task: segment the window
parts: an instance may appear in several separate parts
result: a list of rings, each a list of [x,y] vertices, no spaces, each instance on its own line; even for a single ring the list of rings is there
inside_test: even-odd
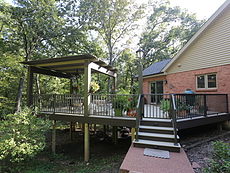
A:
[[[206,74],[204,75],[197,75],[196,78],[196,85],[197,89],[213,89],[217,88],[217,85],[216,74]]]

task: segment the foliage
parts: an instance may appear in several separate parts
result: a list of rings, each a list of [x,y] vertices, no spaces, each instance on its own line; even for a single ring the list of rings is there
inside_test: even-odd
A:
[[[126,106],[125,104],[125,108],[127,111],[131,109],[133,110],[136,109],[138,100],[138,95],[132,95],[126,100],[128,100]]]
[[[16,55],[12,54],[11,54],[8,52],[3,52],[5,51],[3,47],[1,47],[0,50],[0,97],[0,117],[1,117],[10,113],[13,113],[14,109],[13,107],[15,102],[14,103],[15,95],[16,91],[17,93],[18,83],[18,78],[20,78],[20,73],[24,70],[20,64],[16,61],[21,61],[22,59]]]
[[[189,110],[190,110],[190,105],[187,105],[185,101],[181,101],[178,99],[175,100],[176,104],[176,108],[178,111]]]
[[[39,89],[40,91],[40,93],[43,94],[49,93],[50,94],[64,94],[69,93],[69,80],[67,79],[50,76],[47,76],[38,74],[38,81],[35,81],[36,85],[34,91],[34,93],[39,94]],[[38,82],[38,86],[37,84]]]
[[[145,52],[145,58],[144,66],[147,67],[152,63],[156,61],[160,61],[165,59],[172,58],[182,47],[198,30],[204,22],[197,20],[195,14],[188,14],[186,10],[182,10],[179,6],[171,7],[169,1],[161,0],[157,1],[150,1],[148,6],[152,8],[148,12],[149,14],[145,28],[140,39],[139,44]]]
[[[133,94],[137,94],[136,85],[137,85],[137,81],[134,80],[134,77],[137,73],[138,75],[138,69],[137,67],[140,62],[140,60],[131,52],[133,51],[127,48],[128,49],[123,50],[117,60],[115,64],[114,64],[115,66],[118,70],[117,75],[119,76],[117,80],[118,85],[118,89],[122,88],[123,89],[129,91]]]
[[[125,105],[127,105],[129,97],[128,92],[122,89],[122,90],[117,93],[114,97],[112,103],[113,101],[113,106],[114,108],[118,108],[123,110],[125,107]]]
[[[225,143],[221,141],[216,141],[218,142],[213,142],[212,144],[211,159],[207,160],[207,165],[203,170],[204,172],[211,173],[226,173],[230,172],[230,152],[229,147],[230,149],[230,145],[229,143]]]
[[[74,8],[76,7],[75,1],[61,1],[49,0],[45,1],[29,0],[15,0],[13,5],[8,5],[0,1],[0,17],[1,21],[0,44],[0,56],[7,53],[12,64],[17,62],[17,65],[11,67],[15,71],[15,67],[20,66],[20,72],[17,72],[15,76],[16,84],[9,82],[10,87],[14,88],[14,92],[8,91],[16,96],[17,108],[19,107],[20,95],[25,89],[23,88],[25,76],[25,72],[23,66],[18,63],[21,61],[36,60],[48,58],[53,58],[66,55],[90,53],[98,56],[103,55],[102,50],[97,41],[93,40],[86,30],[84,30],[82,26],[73,15]],[[63,86],[66,83],[61,79],[50,77],[44,77],[41,75],[36,75],[36,89],[35,93],[42,93],[51,92],[62,93],[66,92],[67,85]],[[50,86],[47,87],[48,83],[45,82],[49,79]],[[10,98],[11,101],[15,101],[15,98]]]
[[[37,117],[37,112],[26,108],[20,112],[13,114],[9,114],[4,117],[4,120],[0,121],[0,154],[1,166],[10,166],[12,162],[19,162],[25,160],[25,159],[34,157],[38,153],[44,149],[45,145],[45,137],[44,133],[48,130],[49,122],[50,121]]]
[[[152,2],[144,9],[144,5],[136,5],[133,0],[117,0],[113,1],[105,0],[96,1],[82,0],[71,0],[67,1],[55,0],[40,1],[34,0],[14,0],[15,5],[8,5],[0,0],[0,18],[1,22],[0,33],[0,83],[1,107],[0,114],[8,114],[13,110],[12,105],[19,100],[14,97],[20,98],[19,93],[25,93],[23,86],[26,73],[26,68],[17,62],[24,61],[33,60],[88,53],[108,61],[106,62],[118,69],[118,82],[117,89],[123,89],[135,94],[136,82],[133,77],[137,74],[137,66],[140,62],[134,54],[132,48],[134,47],[132,38],[137,38],[135,34],[139,34],[133,30],[136,29],[140,19],[144,20],[144,12],[148,17],[147,24],[141,26],[146,26],[140,40],[139,44],[146,52],[146,58],[144,62],[145,67],[155,61],[173,56],[181,47],[197,30],[201,26],[203,21],[198,21],[195,15],[191,15],[177,7],[169,7],[169,4],[164,1]],[[69,80],[54,77],[41,75],[36,74],[34,89],[36,94],[54,93],[59,94],[64,94],[69,92]],[[99,74],[92,77],[99,84],[101,93],[106,93],[110,90],[105,87],[110,87],[110,78],[104,75]],[[79,92],[84,92],[79,81],[81,89]],[[23,79],[21,84],[18,79]]]
[[[88,29],[96,32],[102,39],[107,47],[109,65],[113,65],[113,64],[119,53],[118,46],[117,44],[123,39],[129,39],[127,33],[131,34],[131,32],[135,26],[135,22],[141,17],[142,12],[142,7],[138,7],[133,0],[117,0],[113,1],[107,0],[101,0],[95,1],[81,0],[78,11],[79,19]]]
[[[171,105],[170,100],[166,99],[162,100],[160,102],[160,109],[164,112],[169,112],[171,108]]]
[[[100,89],[100,86],[95,82],[91,81],[90,84],[90,88],[89,92],[94,93]]]

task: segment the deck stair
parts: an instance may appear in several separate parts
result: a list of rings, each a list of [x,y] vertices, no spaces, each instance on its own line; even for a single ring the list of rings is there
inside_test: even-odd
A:
[[[138,135],[138,141],[134,140],[133,143],[134,147],[148,148],[152,148],[156,149],[165,150],[173,152],[180,152],[181,147],[179,143],[178,144],[174,144],[174,130],[172,126],[172,123],[170,119],[149,119],[143,118],[140,123]],[[179,140],[179,136],[177,136],[178,141]]]

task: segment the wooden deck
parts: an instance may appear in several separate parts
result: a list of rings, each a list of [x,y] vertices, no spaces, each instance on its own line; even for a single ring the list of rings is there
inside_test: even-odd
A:
[[[89,95],[89,101],[86,112],[84,105],[86,104],[82,95],[69,94],[61,95],[52,94],[50,95],[45,94],[43,95],[34,95],[34,105],[40,107],[40,111],[45,114],[49,114],[51,120],[75,122],[108,125],[117,126],[136,127],[136,114],[144,118],[157,119],[170,119],[170,117],[167,110],[162,110],[161,103],[151,103],[151,97],[159,97],[159,99],[170,100],[172,96],[164,94],[156,95],[148,94],[144,94],[145,102],[138,106],[143,109],[142,113],[135,112],[134,114],[127,114],[124,112],[126,106],[132,103],[131,107],[136,107],[138,99],[137,95],[121,95],[111,94],[105,95],[97,94]],[[226,94],[196,94],[192,95],[180,94],[176,94],[175,96],[177,120],[177,128],[180,130],[215,123],[219,123],[230,120],[230,115],[228,109],[228,100]],[[179,112],[183,105],[186,105],[186,110]],[[117,114],[116,109],[119,108],[123,111]],[[119,105],[117,101],[117,100],[119,100]]]
[[[129,118],[125,117],[121,117],[115,116],[117,117],[105,116],[91,115],[87,117],[82,115],[76,114],[57,113],[56,113],[54,114],[50,114],[50,119],[53,120],[61,121],[76,122],[84,123],[97,124],[105,125],[120,126],[131,127],[135,127],[136,123],[136,118],[130,117]]]
[[[188,118],[180,119],[177,120],[177,124],[178,130],[181,130],[190,128],[204,125],[216,123],[219,123],[230,120],[230,114],[228,113],[221,113],[219,114],[210,114],[206,116],[200,116]]]
[[[94,124],[109,125],[116,126],[135,127],[136,125],[136,118],[134,117],[113,116],[107,116],[91,115],[87,117],[83,115],[79,114],[60,113],[46,112],[41,112],[44,114],[49,114],[51,120],[63,121],[74,122],[87,123]],[[189,118],[177,119],[177,124],[178,130],[181,130],[199,126],[216,123],[220,123],[225,121],[230,120],[230,114],[228,113],[222,113],[218,114],[213,114],[205,116],[198,116]],[[148,118],[143,118],[146,119],[151,119],[151,117],[146,117]]]

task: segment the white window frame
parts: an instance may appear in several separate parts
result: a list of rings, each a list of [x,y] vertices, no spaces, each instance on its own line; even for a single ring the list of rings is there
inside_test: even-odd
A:
[[[218,85],[217,78],[217,73],[207,73],[209,74],[204,74],[196,75],[196,89],[200,90],[204,89],[217,89],[217,83]],[[215,87],[209,88],[208,85],[208,76],[210,75],[216,75],[216,87],[214,88]],[[205,87],[203,88],[198,88],[198,76],[204,76],[204,83]]]

